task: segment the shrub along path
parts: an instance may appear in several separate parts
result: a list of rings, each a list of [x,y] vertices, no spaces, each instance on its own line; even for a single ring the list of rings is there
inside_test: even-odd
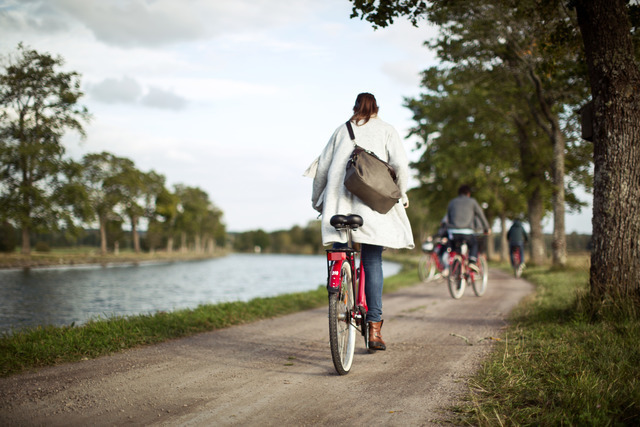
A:
[[[385,323],[382,331],[388,351],[368,355],[359,337],[351,373],[339,377],[333,368],[328,342],[327,311],[325,307],[206,333],[96,359],[62,365],[0,379],[0,425],[119,425],[127,423],[173,425],[301,425],[306,424],[339,425],[354,424],[423,425],[456,418],[447,411],[467,390],[466,379],[475,372],[505,325],[505,318],[514,306],[534,289],[531,284],[492,269],[487,293],[478,299],[469,288],[461,300],[452,300],[443,281],[404,288],[384,296]]]

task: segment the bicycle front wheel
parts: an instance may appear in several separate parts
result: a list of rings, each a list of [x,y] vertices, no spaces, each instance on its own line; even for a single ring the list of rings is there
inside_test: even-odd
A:
[[[330,343],[332,358],[336,371],[341,375],[347,374],[350,370],[352,364],[355,346],[356,334],[356,327],[352,318],[352,314],[354,311],[354,296],[352,284],[352,273],[350,264],[343,261],[340,273],[341,281],[341,288],[339,292],[329,294],[329,329]]]
[[[474,292],[477,296],[482,296],[486,292],[488,280],[488,267],[486,259],[483,256],[479,257],[477,265],[479,270],[479,274],[475,272],[472,276],[472,285]]]
[[[461,258],[457,256],[454,260],[451,269],[450,273],[448,277],[448,285],[449,291],[453,299],[460,299],[464,293],[466,285],[466,281],[463,275],[462,268],[462,262]]]
[[[436,271],[436,266],[432,257],[430,253],[422,256],[419,262],[418,267],[418,273],[420,278],[423,282],[427,282],[431,280],[435,277]]]

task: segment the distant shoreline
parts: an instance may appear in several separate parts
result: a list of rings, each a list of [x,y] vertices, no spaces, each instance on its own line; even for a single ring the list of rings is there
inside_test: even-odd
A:
[[[220,250],[214,253],[201,253],[176,251],[171,253],[163,252],[144,253],[124,252],[117,254],[110,253],[105,255],[95,254],[96,251],[78,251],[72,252],[54,250],[50,252],[37,252],[27,255],[13,253],[9,254],[0,254],[0,270],[42,268],[84,266],[108,266],[132,264],[132,265],[162,262],[169,262],[190,261],[210,259],[225,256],[229,252]]]

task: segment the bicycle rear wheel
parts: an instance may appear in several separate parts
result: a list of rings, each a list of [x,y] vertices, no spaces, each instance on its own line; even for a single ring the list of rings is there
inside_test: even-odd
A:
[[[488,280],[488,266],[485,258],[482,255],[478,260],[477,266],[479,270],[479,274],[475,273],[471,275],[472,286],[476,296],[482,296],[486,292]]]
[[[460,299],[464,293],[466,285],[466,281],[463,275],[462,270],[462,259],[457,255],[453,262],[450,273],[448,277],[448,285],[449,291],[453,299]]]
[[[521,265],[521,257],[519,248],[516,247],[514,250],[513,255],[514,264],[513,268],[515,277],[518,278],[520,277],[522,272]]]
[[[351,265],[347,262],[343,262],[340,273],[341,281],[341,287],[340,292],[329,294],[329,329],[330,343],[332,358],[336,371],[341,375],[347,374],[350,370],[352,364],[355,346],[356,334],[356,327],[352,318],[352,314],[354,309],[354,296],[352,284],[352,276]]]
[[[431,254],[426,254],[421,257],[418,266],[418,273],[420,278],[423,282],[427,282],[435,278],[436,270],[436,266],[432,257]]]

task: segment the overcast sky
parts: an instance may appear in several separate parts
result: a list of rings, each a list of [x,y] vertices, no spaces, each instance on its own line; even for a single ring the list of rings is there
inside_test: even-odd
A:
[[[133,160],[139,169],[165,174],[169,186],[179,183],[202,188],[223,212],[228,231],[288,229],[317,218],[310,205],[311,180],[301,174],[322,149],[335,129],[350,117],[356,94],[365,91],[374,93],[380,106],[380,117],[395,126],[403,137],[412,125],[410,111],[402,106],[404,98],[419,95],[420,71],[436,63],[434,56],[422,43],[436,34],[436,28],[425,24],[417,29],[401,19],[388,28],[374,31],[368,23],[350,18],[351,2],[339,0],[0,0],[0,54],[14,52],[19,41],[42,53],[47,52],[65,58],[64,71],[77,71],[82,75],[83,101],[93,115],[84,141],[70,134],[65,142],[69,156],[78,159],[85,153],[107,151]],[[590,209],[567,218],[567,232],[591,232]],[[404,145],[412,160],[419,158],[413,140],[407,139]]]

